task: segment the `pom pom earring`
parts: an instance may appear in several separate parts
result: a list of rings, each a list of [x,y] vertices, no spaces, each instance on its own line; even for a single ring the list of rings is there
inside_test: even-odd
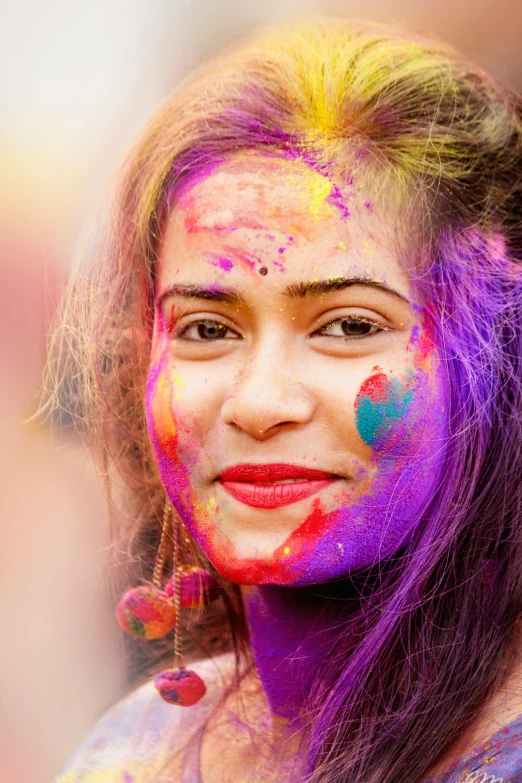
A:
[[[197,673],[186,668],[182,663],[181,620],[181,607],[197,608],[207,604],[219,597],[220,590],[213,576],[204,569],[180,564],[180,521],[177,515],[173,531],[173,573],[163,589],[161,582],[163,573],[172,518],[172,506],[166,499],[164,510],[161,537],[153,574],[152,585],[141,585],[127,591],[117,605],[116,616],[121,627],[136,638],[155,639],[163,637],[174,629],[174,668],[165,670],[154,677],[154,684],[161,697],[169,703],[181,706],[191,706],[199,701],[206,692],[206,686]]]

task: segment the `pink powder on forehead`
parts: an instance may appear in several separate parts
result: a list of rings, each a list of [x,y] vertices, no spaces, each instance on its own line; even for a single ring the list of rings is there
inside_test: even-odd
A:
[[[216,266],[226,272],[230,271],[234,268],[235,264],[230,258],[218,256],[211,259],[210,262],[213,266]]]

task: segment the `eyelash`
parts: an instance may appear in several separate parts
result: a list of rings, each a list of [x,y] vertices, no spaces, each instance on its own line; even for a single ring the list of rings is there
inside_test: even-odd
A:
[[[345,317],[340,317],[329,322],[313,333],[325,336],[334,337],[338,339],[350,340],[363,339],[367,337],[371,337],[382,332],[390,331],[390,328],[368,317],[357,316],[353,316]],[[344,322],[356,322],[370,325],[378,329],[370,335],[352,336],[345,335],[344,337],[331,335],[325,335],[324,332],[330,327]]]
[[[310,335],[331,337],[348,341],[364,339],[368,337],[372,337],[382,332],[387,332],[391,330],[384,325],[367,317],[355,316],[349,317],[340,317],[325,324]],[[329,335],[325,334],[326,330],[331,327],[346,322],[354,322],[366,324],[376,328],[377,331],[367,335],[353,336]],[[200,339],[188,338],[184,336],[190,328],[202,325],[223,327],[227,331],[234,332],[231,328],[220,322],[208,319],[202,319],[194,321],[182,328],[179,332],[174,334],[174,337],[192,342],[217,342],[227,338],[221,337],[206,339]],[[173,332],[173,329],[168,330]]]
[[[187,340],[193,342],[216,342],[224,338],[217,338],[205,340],[201,339],[196,339],[184,337],[185,334],[190,328],[202,325],[207,326],[215,326],[222,327],[226,331],[234,332],[234,330],[218,321],[207,319],[200,319],[192,322],[182,328],[179,332],[174,334],[174,337]]]

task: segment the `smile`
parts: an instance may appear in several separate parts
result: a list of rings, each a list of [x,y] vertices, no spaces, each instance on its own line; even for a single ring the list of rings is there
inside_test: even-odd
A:
[[[272,464],[259,465],[251,464],[237,465],[223,470],[218,478],[225,491],[239,501],[253,507],[270,509],[289,505],[304,499],[318,492],[340,478],[337,474],[288,464]]]

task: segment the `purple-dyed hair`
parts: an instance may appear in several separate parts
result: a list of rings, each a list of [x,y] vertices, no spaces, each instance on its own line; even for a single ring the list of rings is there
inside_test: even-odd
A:
[[[125,488],[125,510],[114,516],[114,552],[127,552],[129,567],[117,566],[116,593],[150,576],[158,543],[163,496],[145,427],[144,390],[149,358],[155,266],[161,233],[179,186],[240,149],[272,149],[334,168],[339,178],[359,171],[370,189],[393,195],[395,213],[412,224],[412,243],[406,256],[417,298],[423,305],[450,381],[449,431],[442,480],[407,545],[392,558],[330,587],[337,620],[323,633],[325,656],[305,709],[309,728],[304,745],[309,783],[416,783],[455,742],[502,682],[515,624],[522,611],[522,193],[522,125],[520,100],[445,46],[375,27],[328,20],[268,30],[205,66],[173,93],[150,121],[124,161],[101,239],[73,278],[51,350],[47,382],[55,405],[66,404],[90,435],[101,466],[114,465]],[[228,617],[238,649],[247,649],[246,630],[238,591],[227,585]]]

